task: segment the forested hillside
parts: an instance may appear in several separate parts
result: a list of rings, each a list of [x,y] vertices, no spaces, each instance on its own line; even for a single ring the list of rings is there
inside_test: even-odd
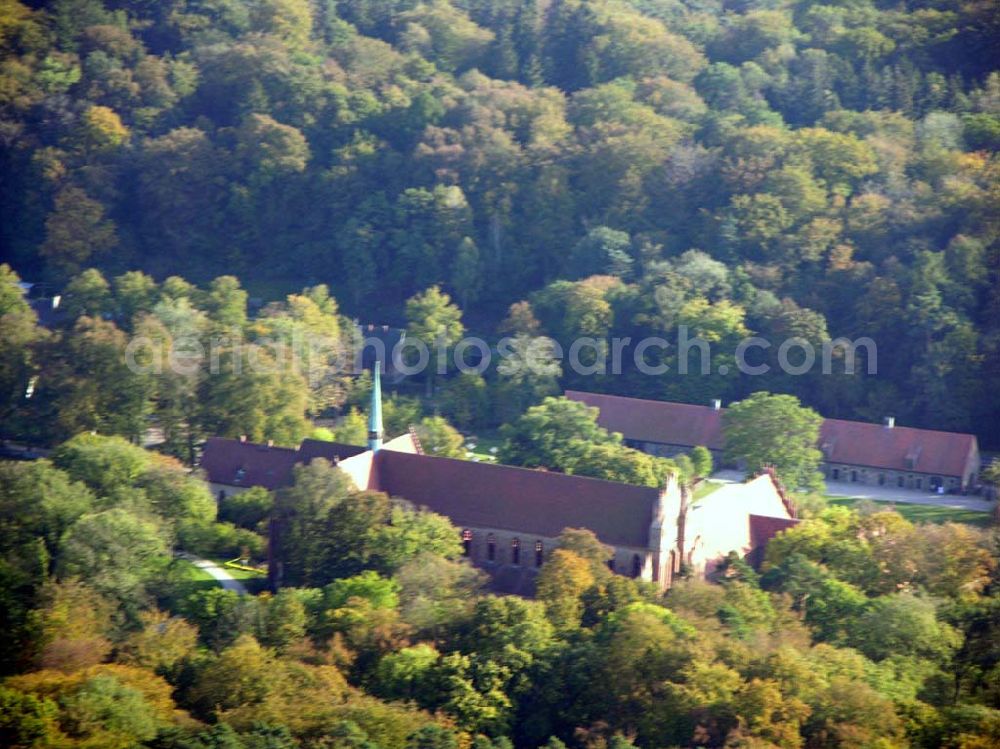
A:
[[[1000,249],[998,245],[1000,114],[1000,15],[990,0],[845,1],[585,0],[167,0],[161,3],[72,0],[29,4],[0,2],[0,229],[4,255],[24,279],[60,283],[91,265],[113,275],[140,268],[160,279],[177,272],[199,283],[229,273],[268,301],[308,285],[327,283],[345,312],[379,322],[400,319],[404,299],[436,282],[450,291],[476,329],[491,330],[515,301],[529,300],[544,331],[556,337],[669,334],[681,324],[724,343],[744,335],[873,338],[879,350],[878,378],[720,378],[713,382],[623,377],[589,386],[695,402],[767,389],[793,392],[827,415],[874,419],[893,412],[905,424],[974,431],[993,444],[1000,421]]]
[[[967,511],[975,523],[914,524],[880,504],[830,508],[821,494],[794,496],[802,521],[773,537],[754,570],[732,552],[709,584],[684,561],[668,589],[608,569],[612,550],[590,530],[566,527],[556,540],[511,542],[512,566],[534,549],[535,597],[494,595],[449,518],[357,486],[337,466],[315,458],[275,487],[218,492],[193,465],[206,438],[221,436],[296,448],[305,437],[362,445],[369,441],[368,402],[387,438],[412,431],[426,455],[490,461],[653,487],[676,475],[696,507],[711,491],[712,454],[702,446],[668,460],[632,449],[597,423],[597,410],[558,396],[566,387],[693,402],[743,400],[725,419],[731,457],[770,467],[794,486],[817,488],[819,416],[789,396],[826,415],[976,432],[988,448],[1000,442],[1000,6],[992,0],[489,0],[0,0],[0,435],[33,447],[1,445],[0,492],[0,746],[27,749],[990,749],[1000,745],[1000,538],[986,513]],[[434,369],[385,387],[385,402],[374,406],[371,375],[338,369],[358,330],[353,320],[405,327],[407,340],[456,350],[465,333],[509,340],[509,359],[481,374]],[[685,330],[712,343],[709,375],[681,376],[678,349],[651,349],[645,364],[670,366],[667,375],[647,376],[627,353],[621,374],[584,374],[555,357],[555,345],[590,337],[587,364],[615,337],[677,341]],[[877,346],[877,374],[780,373],[777,344],[795,335],[811,343],[869,336]],[[750,376],[733,367],[736,344],[752,334],[768,339],[769,375]],[[223,591],[204,569],[241,576]],[[286,587],[265,592],[265,562]],[[1000,461],[981,475],[1000,486]],[[945,518],[944,507],[909,506]]]
[[[211,491],[175,461],[113,437],[82,434],[62,444],[48,461],[0,463],[0,742],[18,749],[656,749],[668,747],[767,749],[993,749],[1000,740],[1000,607],[996,533],[955,523],[913,526],[894,512],[829,509],[772,540],[760,576],[732,554],[717,584],[680,578],[663,597],[654,584],[610,572],[605,563],[612,551],[587,530],[566,529],[545,556],[534,600],[484,592],[485,574],[461,558],[460,532],[444,516],[395,506],[385,494],[356,491],[346,475],[321,459],[296,469],[294,484],[272,493],[258,487],[224,501],[218,521]],[[283,517],[284,575],[295,586],[254,596],[221,589],[170,550],[180,548],[217,559],[261,555],[272,511]]]

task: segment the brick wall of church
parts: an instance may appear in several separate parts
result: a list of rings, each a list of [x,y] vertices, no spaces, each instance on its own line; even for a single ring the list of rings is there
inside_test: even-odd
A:
[[[468,551],[466,555],[474,564],[487,570],[504,565],[516,565],[527,568],[541,568],[556,547],[557,539],[521,532],[497,529],[466,527],[460,529],[464,545]],[[636,549],[628,547],[613,547],[614,572],[631,576],[638,560],[639,576],[647,580],[652,579],[652,554],[646,549]]]

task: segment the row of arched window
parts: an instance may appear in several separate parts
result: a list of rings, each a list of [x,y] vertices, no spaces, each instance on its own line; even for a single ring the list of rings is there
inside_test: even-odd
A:
[[[489,533],[486,540],[487,560],[491,562],[496,561],[497,555],[497,542],[494,533]],[[510,543],[510,559],[512,564],[519,565],[521,561],[521,543],[519,538],[513,538]],[[467,557],[471,556],[471,551],[473,536],[473,532],[466,528],[462,533],[463,554]],[[540,540],[536,540],[534,546],[534,562],[536,567],[540,567],[544,560],[544,543]]]
[[[497,562],[497,541],[494,533],[488,533],[486,539],[486,555],[489,562]],[[517,565],[521,564],[521,544],[520,539],[515,537],[510,541],[510,560],[512,564]],[[473,531],[469,529],[463,529],[462,534],[463,555],[471,558],[472,551]],[[541,567],[544,560],[544,546],[542,540],[536,540],[534,546],[534,561],[535,567]],[[640,576],[642,568],[642,559],[637,553],[632,560],[631,576],[635,578]],[[610,570],[615,572],[615,560],[612,556],[607,563]]]

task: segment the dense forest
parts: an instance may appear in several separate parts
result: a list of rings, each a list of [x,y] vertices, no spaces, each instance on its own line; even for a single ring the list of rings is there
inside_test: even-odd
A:
[[[837,504],[819,492],[818,414],[976,432],[987,446],[1000,445],[1000,8],[991,0],[413,0],[0,0],[0,436],[33,446],[0,463],[0,746],[22,749],[989,749],[1000,746],[1000,533],[982,511],[937,517],[967,522],[914,523],[880,503]],[[705,447],[667,460],[632,449],[596,423],[596,410],[558,396],[566,387],[693,402],[726,401],[727,448],[756,468],[766,463],[793,488],[801,522],[773,538],[758,570],[731,554],[711,584],[682,567],[669,590],[608,570],[609,549],[588,529],[568,528],[539,554],[535,597],[500,596],[463,554],[460,532],[448,518],[356,486],[322,458],[296,467],[290,485],[215,497],[194,464],[205,438],[224,435],[294,447],[305,437],[365,445],[371,376],[334,367],[356,345],[356,320],[405,328],[407,339],[454,348],[467,333],[507,340],[508,359],[480,374],[445,367],[387,386],[382,411],[386,438],[413,430],[425,454],[503,463],[655,487],[675,475],[697,502],[713,463]],[[873,338],[878,374],[823,374],[746,376],[733,366],[736,343],[752,334],[772,340],[801,339]],[[622,374],[581,374],[556,355],[555,345],[591,337],[590,365],[614,337],[676,339],[682,329],[713,343],[709,375],[682,376],[678,349],[651,350],[647,364],[670,366],[666,376],[646,377],[627,355]],[[224,590],[198,560],[213,560],[239,578]],[[263,566],[280,561],[282,588],[267,591]],[[1000,461],[982,479],[1000,487]]]
[[[847,1],[717,0],[175,0],[160,2],[74,0],[34,3],[0,2],[0,240],[5,258],[25,281],[45,281],[56,291],[91,266],[110,278],[141,269],[159,282],[177,273],[204,287],[216,276],[236,276],[264,303],[324,283],[348,316],[402,325],[405,300],[437,284],[463,308],[470,330],[492,334],[503,320],[510,331],[556,338],[673,335],[681,325],[720,345],[713,373],[748,332],[774,339],[870,336],[878,344],[878,376],[782,376],[643,377],[633,372],[581,382],[568,372],[555,373],[558,385],[698,402],[767,390],[793,393],[825,415],[876,420],[891,413],[903,424],[977,432],[987,446],[1000,443],[1000,212],[1000,73],[1000,13],[990,0]]]
[[[996,532],[956,523],[913,525],[891,510],[828,508],[772,540],[760,575],[732,555],[718,584],[679,579],[663,597],[654,585],[608,571],[608,549],[589,530],[565,529],[540,570],[535,599],[488,594],[484,574],[463,560],[459,531],[443,516],[399,506],[383,494],[356,491],[344,473],[320,459],[296,469],[294,483],[272,494],[258,487],[228,499],[218,511],[207,485],[174,460],[116,438],[83,433],[58,446],[49,460],[0,463],[0,745],[17,749],[543,749],[651,749],[681,747],[764,749],[990,749],[1000,743],[1000,606]],[[284,517],[281,554],[289,587],[252,596],[219,588],[173,548],[218,558],[259,556],[272,512]]]

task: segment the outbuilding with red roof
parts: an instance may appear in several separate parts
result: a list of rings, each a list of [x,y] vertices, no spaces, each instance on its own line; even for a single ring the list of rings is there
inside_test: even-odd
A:
[[[891,417],[881,424],[825,418],[821,426],[818,448],[823,452],[823,469],[827,478],[832,480],[927,491],[966,491],[976,486],[981,462],[975,435],[898,426]],[[718,454],[725,450],[722,417],[725,410],[717,400],[713,406],[705,406],[567,390],[566,397],[599,409],[598,423],[610,431],[621,433],[627,444],[653,454],[671,456],[700,444]]]

